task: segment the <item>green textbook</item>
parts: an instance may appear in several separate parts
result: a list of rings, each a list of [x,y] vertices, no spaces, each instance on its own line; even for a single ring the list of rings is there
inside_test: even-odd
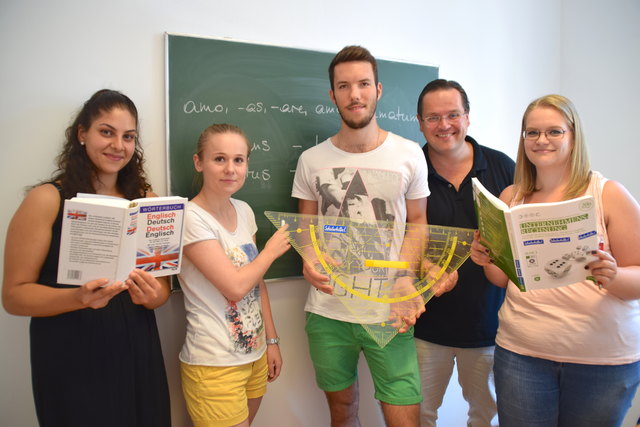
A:
[[[494,262],[521,291],[559,287],[586,280],[594,280],[585,266],[595,258],[590,252],[599,247],[599,239],[597,234],[595,202],[593,196],[582,196],[574,199],[553,203],[533,203],[509,207],[497,197],[490,193],[476,178],[472,178],[475,208],[483,244],[487,247]]]

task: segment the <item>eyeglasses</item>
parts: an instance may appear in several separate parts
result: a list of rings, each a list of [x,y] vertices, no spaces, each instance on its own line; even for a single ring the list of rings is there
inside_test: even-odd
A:
[[[537,129],[527,129],[523,131],[523,138],[530,141],[537,141],[540,137],[543,133],[549,141],[556,141],[562,139],[564,135],[568,131],[561,128],[551,128],[544,131],[541,131]]]
[[[452,112],[443,116],[432,114],[421,119],[429,124],[434,125],[438,123],[443,119],[444,119],[450,123],[458,122],[465,113],[456,112]]]

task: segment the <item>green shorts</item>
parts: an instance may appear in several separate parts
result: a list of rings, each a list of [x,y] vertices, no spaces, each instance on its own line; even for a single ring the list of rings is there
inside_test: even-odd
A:
[[[360,352],[363,352],[369,366],[375,389],[375,399],[393,405],[411,405],[420,403],[422,399],[420,378],[415,344],[413,336],[413,327],[405,333],[397,335],[382,349],[361,325],[327,318],[307,311],[305,328],[308,338],[309,348],[315,371],[318,387],[324,391],[331,392],[343,390],[352,385],[357,377],[357,368]]]

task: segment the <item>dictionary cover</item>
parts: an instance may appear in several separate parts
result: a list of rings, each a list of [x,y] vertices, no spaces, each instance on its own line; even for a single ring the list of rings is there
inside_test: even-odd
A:
[[[182,197],[151,197],[132,200],[89,194],[78,194],[78,196],[65,201],[63,215],[58,274],[58,283],[74,285],[81,285],[91,280],[107,277],[110,281],[124,281],[135,267],[149,272],[157,277],[176,274],[180,272],[182,253],[183,220],[187,199]]]

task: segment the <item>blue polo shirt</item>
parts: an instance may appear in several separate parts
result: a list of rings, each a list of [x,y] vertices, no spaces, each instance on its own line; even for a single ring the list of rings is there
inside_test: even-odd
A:
[[[492,284],[487,280],[481,267],[469,259],[458,269],[459,279],[455,288],[439,297],[432,298],[426,305],[426,310],[418,320],[414,330],[415,337],[444,346],[469,348],[490,346],[495,345],[495,339],[498,323],[497,313],[504,298],[505,290]],[[428,182],[431,193],[428,198],[427,215],[429,224],[477,229],[477,221],[474,210],[471,178],[476,177],[494,195],[499,196],[503,189],[512,184],[515,165],[512,159],[502,152],[480,145],[468,135],[465,140],[472,145],[474,156],[472,169],[464,179],[457,191],[454,186],[436,172],[430,160],[426,144],[423,149],[429,167]]]

